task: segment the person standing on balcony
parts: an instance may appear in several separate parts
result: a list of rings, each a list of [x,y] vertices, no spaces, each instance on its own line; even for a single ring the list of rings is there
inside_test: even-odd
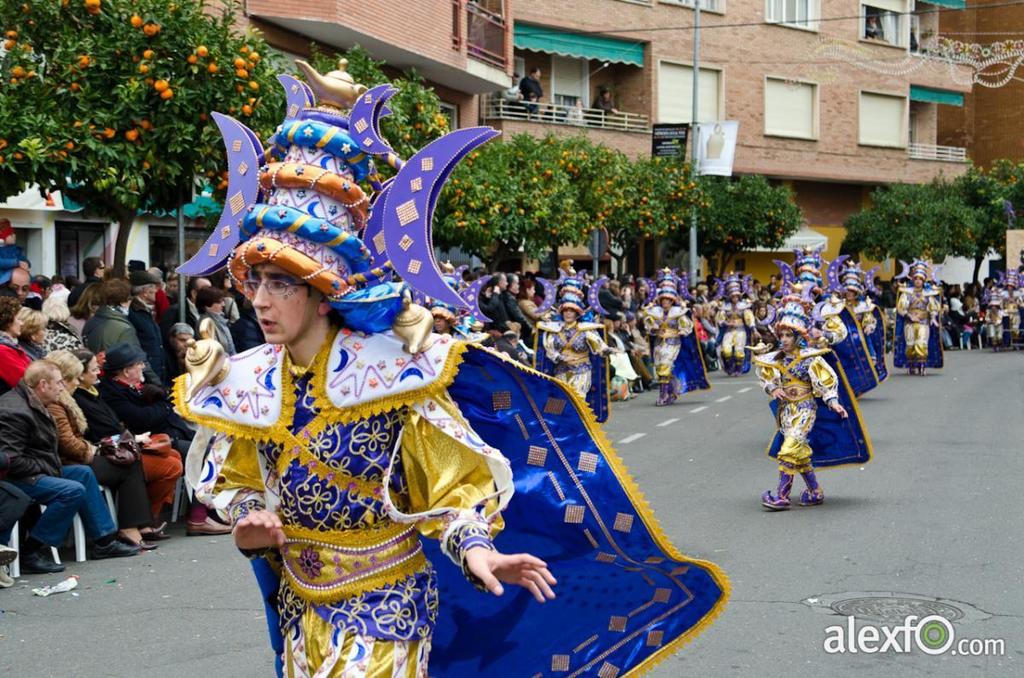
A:
[[[606,116],[609,114],[619,114],[619,112],[614,106],[614,102],[610,90],[603,86],[599,91],[599,95],[594,105],[594,108],[600,111]]]
[[[519,89],[529,117],[538,113],[539,109],[538,103],[542,98],[544,94],[542,86],[540,82],[541,70],[538,66],[530,70],[529,75],[521,80],[519,84]]]

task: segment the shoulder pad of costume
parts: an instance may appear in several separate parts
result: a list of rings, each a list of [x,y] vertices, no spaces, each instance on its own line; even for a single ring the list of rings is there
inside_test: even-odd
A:
[[[800,359],[826,355],[832,351],[828,348],[805,348],[800,351]]]
[[[537,324],[537,328],[544,331],[549,332],[560,332],[562,328],[562,323],[555,321],[543,321],[538,323]]]
[[[281,413],[281,371],[283,347],[265,344],[227,358],[229,369],[225,378],[215,385],[209,385],[197,390],[187,402],[184,397],[188,374],[180,376],[175,382],[174,397],[178,411],[188,420],[231,434],[254,430],[269,429],[276,423]]]
[[[466,347],[465,343],[449,335],[431,334],[433,341],[427,349],[412,356],[403,348],[403,342],[390,331],[368,334],[343,329],[337,335],[328,356],[324,386],[328,399],[338,411],[332,418],[352,420],[400,408],[446,387],[452,382]]]
[[[685,315],[685,309],[681,306],[674,306],[669,309],[668,316],[670,318],[675,318],[680,316]]]
[[[763,354],[754,356],[752,362],[761,366],[772,367],[777,365],[779,361],[780,349]]]
[[[577,328],[581,331],[597,331],[605,329],[605,327],[602,323],[586,322],[577,322]]]

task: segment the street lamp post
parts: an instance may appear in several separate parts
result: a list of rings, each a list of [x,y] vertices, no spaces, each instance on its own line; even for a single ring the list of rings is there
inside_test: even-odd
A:
[[[697,176],[699,167],[698,144],[700,143],[698,123],[699,111],[699,85],[701,0],[694,0],[693,66],[692,71],[692,95],[691,138],[692,170]],[[689,279],[692,284],[696,284],[698,268],[697,239],[697,226],[698,214],[696,205],[691,205],[689,244]]]

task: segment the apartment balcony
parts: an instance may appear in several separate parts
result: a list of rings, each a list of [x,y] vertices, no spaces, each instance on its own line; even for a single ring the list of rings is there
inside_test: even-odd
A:
[[[920,160],[937,161],[957,163],[967,163],[967,155],[966,148],[961,147],[914,143],[910,143],[907,148],[908,158],[915,160]]]
[[[419,0],[402,4],[400,13],[389,0],[368,0],[358,3],[307,3],[299,13],[293,5],[275,0],[246,0],[245,8],[246,15],[271,28],[280,29],[307,43],[311,41],[340,50],[361,46],[372,56],[397,69],[414,69],[428,81],[467,94],[482,94],[508,86],[511,74],[512,21],[508,15],[508,0]]]
[[[559,125],[650,134],[651,129],[649,117],[643,114],[626,112],[608,113],[594,109],[540,102],[533,104],[506,101],[500,96],[493,95],[483,98],[481,116],[485,120],[519,120],[548,125]]]

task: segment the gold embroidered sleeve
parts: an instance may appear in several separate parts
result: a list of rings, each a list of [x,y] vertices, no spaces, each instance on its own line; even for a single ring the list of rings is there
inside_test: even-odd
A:
[[[898,297],[896,306],[896,310],[899,315],[904,315],[908,312],[909,306],[909,296],[905,293],[900,293]]]
[[[233,495],[225,508],[233,523],[253,511],[266,509],[264,497],[265,487],[260,468],[259,452],[255,443],[244,439],[236,439],[231,443],[231,447],[220,468],[213,492],[215,497],[220,494],[229,492]]]
[[[815,396],[819,397],[828,402],[838,397],[839,379],[837,375],[821,356],[815,356],[812,360],[809,366],[809,374]]]
[[[495,484],[484,457],[440,430],[417,413],[411,411],[403,430],[401,449],[404,472],[408,486],[410,505],[408,513],[418,513],[449,509],[449,517],[460,513],[491,514],[496,510],[496,499],[486,499],[495,493]],[[431,538],[440,538],[447,525],[445,518],[422,520],[418,526],[421,533]],[[504,524],[499,513],[490,524],[491,537],[495,536]]]
[[[755,363],[755,372],[760,382],[762,389],[769,395],[781,386],[781,376],[779,372],[776,368],[766,365]]]

